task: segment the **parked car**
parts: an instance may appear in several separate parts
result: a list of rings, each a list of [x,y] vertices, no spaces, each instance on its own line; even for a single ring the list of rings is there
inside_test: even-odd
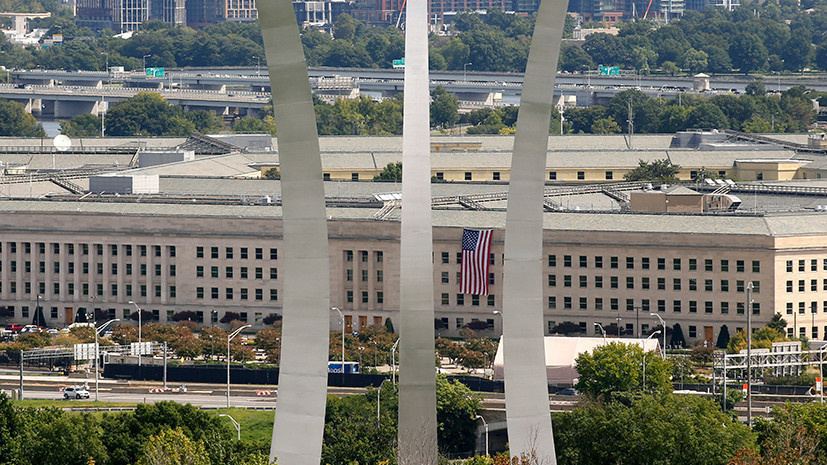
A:
[[[23,325],[17,324],[10,324],[5,327],[5,330],[10,331],[15,333],[19,333],[23,329]]]
[[[578,391],[576,389],[572,388],[566,388],[558,392],[554,395],[565,396],[575,396],[579,395]]]
[[[87,389],[83,386],[71,386],[63,388],[64,399],[79,399],[83,398],[90,399],[90,394]]]

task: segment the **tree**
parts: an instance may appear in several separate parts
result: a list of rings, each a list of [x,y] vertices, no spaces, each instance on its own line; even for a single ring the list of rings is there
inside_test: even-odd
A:
[[[757,35],[747,32],[739,32],[730,43],[729,54],[732,60],[734,67],[739,69],[742,73],[746,74],[753,71],[761,71],[767,64],[768,52],[762,41]]]
[[[575,387],[581,392],[595,399],[610,400],[614,392],[639,392],[664,393],[672,391],[670,379],[671,368],[668,361],[662,359],[653,352],[646,352],[638,345],[619,342],[612,342],[605,345],[597,347],[590,353],[585,352],[580,354],[575,361],[579,377]],[[644,382],[644,356],[646,357],[645,364],[645,387]]]
[[[146,135],[154,136],[167,135],[188,135],[195,130],[195,125],[184,117],[184,112],[180,107],[172,106],[157,93],[145,92],[140,92],[135,96],[115,104],[107,113],[107,134],[111,136],[123,136]]]
[[[746,94],[752,96],[761,96],[766,95],[766,91],[764,83],[760,81],[752,81],[746,86],[745,91]]]
[[[402,162],[391,162],[377,175],[372,179],[375,181],[393,181],[398,182],[402,180]]]
[[[157,434],[150,437],[143,448],[143,455],[138,463],[142,465],[209,465],[209,459],[202,443],[191,440],[180,428],[164,430]]]
[[[278,168],[277,167],[273,167],[264,171],[262,175],[262,178],[267,179],[273,179],[277,180],[280,179],[280,173]]]
[[[465,385],[455,381],[450,383],[445,376],[438,376],[436,380],[437,410],[437,433],[440,450],[444,453],[453,454],[468,452],[474,449],[477,416],[483,407],[479,398]]]
[[[581,333],[581,328],[578,324],[568,321],[566,321],[561,323],[554,326],[550,331],[551,334],[561,334],[567,336]]]
[[[596,134],[616,134],[621,132],[621,127],[617,123],[611,116],[607,118],[602,118],[595,121],[591,128],[591,133]]]
[[[671,76],[675,76],[680,70],[676,63],[671,61],[664,61],[661,67],[662,71],[666,74],[668,74]]]
[[[438,86],[431,92],[430,115],[431,127],[441,127],[445,128],[453,126],[459,120],[458,108],[459,110],[459,100],[454,94],[448,93],[442,86]]]
[[[786,42],[786,46],[783,48],[782,57],[785,69],[792,71],[800,71],[809,64],[811,53],[812,55],[811,35],[799,29],[792,33],[790,39]]]
[[[663,159],[650,162],[639,160],[639,166],[623,176],[626,181],[647,181],[661,183],[670,183],[677,182],[677,173],[680,171],[681,167],[672,163],[669,159]]]
[[[582,403],[571,412],[557,414],[552,416],[554,439],[559,463],[576,464],[644,464],[667,463],[675,465],[725,464],[740,449],[755,447],[755,439],[749,428],[725,413],[713,401],[697,396],[665,394],[634,396],[626,402],[600,403]]]
[[[690,108],[687,118],[687,127],[701,129],[701,128],[722,129],[727,129],[729,125],[727,118],[718,106],[708,101],[704,101],[699,104]]]
[[[728,345],[730,340],[730,336],[729,331],[727,325],[722,325],[716,342],[715,347],[722,349],[726,349]]]
[[[174,321],[197,321],[198,317],[197,312],[193,311],[180,311],[173,314],[172,319]]]
[[[22,104],[9,101],[4,99],[0,99],[0,136],[23,137],[45,137],[45,132],[38,124],[34,117],[26,112]]]
[[[91,414],[74,414],[55,408],[27,408],[16,411],[15,429],[10,432],[13,438],[10,442],[4,443],[3,448],[10,448],[11,456],[16,457],[10,463],[25,465],[86,465],[90,458],[98,462],[106,463],[108,454],[101,441],[97,422]]]
[[[677,323],[673,326],[672,335],[669,345],[675,347],[685,347],[686,343],[682,329],[679,323]]]
[[[781,314],[776,312],[766,326],[777,331],[782,334],[786,333],[787,322],[782,316]]]
[[[682,55],[681,60],[682,67],[689,70],[693,73],[697,73],[706,70],[708,66],[708,59],[709,57],[707,53],[701,50],[697,50],[690,48]]]
[[[230,311],[226,312],[225,313],[219,321],[220,323],[225,324],[229,323],[236,320],[241,321],[241,316],[239,313],[235,312],[228,312]]]
[[[99,136],[102,130],[101,119],[100,117],[89,113],[84,113],[84,114],[76,116],[68,120],[61,121],[60,124],[61,133],[70,137],[92,137]]]

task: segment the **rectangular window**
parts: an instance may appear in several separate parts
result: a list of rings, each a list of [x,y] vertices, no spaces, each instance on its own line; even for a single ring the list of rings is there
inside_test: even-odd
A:
[[[579,300],[579,309],[584,310],[588,309],[587,308],[587,298],[585,297],[580,297]]]
[[[787,260],[786,263],[786,272],[793,272],[793,261],[791,260]],[[826,258],[825,260],[827,260]]]
[[[248,248],[244,247],[243,247],[241,248],[240,249],[240,258],[245,260],[248,259]]]
[[[688,280],[688,287],[690,291],[697,291],[697,279],[692,278]]]
[[[690,338],[694,338],[697,337],[697,330],[696,326],[690,325],[689,328],[689,336]]]
[[[818,282],[816,279],[812,279],[811,282],[811,291],[814,292],[818,291]]]
[[[572,285],[572,277],[569,275],[564,275],[564,287],[571,287]]]
[[[673,258],[673,270],[681,270],[681,259],[679,258]]]
[[[462,253],[457,253],[456,256],[456,264],[462,264]]]
[[[626,288],[629,289],[634,289],[634,277],[628,276],[630,277],[626,277]]]
[[[706,292],[712,292],[713,290],[713,280],[709,279],[705,279],[704,281],[705,289]]]
[[[673,290],[676,291],[680,291],[681,289],[681,279],[679,278],[673,278]]]
[[[666,266],[665,265],[665,258],[657,258],[657,269],[660,270],[665,270]]]
[[[585,172],[583,171],[577,171],[577,179],[580,180],[585,180]]]
[[[551,274],[549,275],[548,276],[548,286],[551,287],[556,287],[557,282],[556,277],[556,275]]]
[[[579,287],[581,288],[585,288],[589,285],[587,283],[588,281],[588,277],[586,276],[579,276]]]
[[[556,297],[554,296],[549,296],[548,299],[548,308],[553,309],[557,308],[556,307]]]
[[[729,312],[729,302],[721,302],[720,305],[721,314],[728,314]]]
[[[564,309],[571,309],[572,307],[572,298],[570,297],[564,297]]]
[[[474,295],[470,296],[472,297],[472,306],[479,306],[480,302],[479,295],[474,294]]]
[[[572,257],[569,255],[564,255],[563,259],[564,265],[562,266],[567,267],[571,267],[572,265]]]
[[[649,269],[650,267],[650,260],[648,257],[645,257],[641,258],[641,268],[644,269]]]
[[[634,299],[626,299],[626,310],[629,311],[634,311],[635,308],[634,303]]]
[[[588,266],[587,261],[588,263],[588,259],[587,256],[579,256],[579,266],[582,268],[587,268]]]
[[[270,248],[269,252],[271,261],[272,260],[277,260],[278,258],[278,249],[276,248]]]
[[[736,292],[741,293],[745,292],[745,285],[743,280],[736,280]]]
[[[233,259],[234,254],[233,252],[233,248],[231,247],[226,247],[225,250],[225,259]]]
[[[277,301],[278,299],[278,290],[276,289],[270,289],[270,301]],[[365,292],[363,292],[363,294],[368,294]],[[366,300],[363,300],[363,302],[366,302]]]
[[[615,298],[611,298],[610,301],[610,310],[614,311],[618,311],[619,309],[619,299]]]
[[[665,290],[665,278],[657,278],[657,289],[660,290]]]
[[[743,260],[737,260],[736,263],[736,272],[744,272],[745,270],[745,261]]]
[[[463,306],[464,304],[464,294],[456,294],[456,298],[457,306]]]
[[[720,266],[721,272],[728,272],[729,270],[729,265],[728,260],[723,259],[721,260],[720,261]]]
[[[634,257],[626,257],[626,269],[634,269]]]
[[[382,263],[384,258],[383,251],[376,251],[375,254],[376,262],[378,263]]]
[[[200,246],[197,246],[196,249],[196,258],[204,258],[204,247]]]
[[[798,283],[798,292],[805,292],[805,280],[799,280]]]
[[[442,264],[448,264],[449,262],[449,253],[447,252],[442,252],[441,255],[441,260]]]
[[[557,260],[556,259],[556,255],[548,255],[548,266],[551,267],[556,267]]]
[[[154,266],[155,276],[161,276],[162,272],[162,266],[161,264],[157,264]]]
[[[603,288],[603,277],[601,276],[595,276],[595,288]]]
[[[728,292],[729,290],[729,281],[727,280],[721,280],[720,283],[720,287],[722,292]]]
[[[172,277],[176,276],[176,265],[172,264],[173,265],[169,265],[169,276],[173,276]]]
[[[552,171],[548,173],[549,180],[556,180],[557,178],[557,173],[554,171]]]
[[[614,276],[610,277],[610,288],[613,289],[617,289],[619,285],[619,280],[617,276]]]
[[[618,261],[619,261],[618,257],[610,257],[610,268],[615,269],[617,269],[619,265]]]
[[[812,259],[811,262],[811,271],[818,271],[818,260],[816,259]]]
[[[705,311],[706,314],[712,314],[713,312],[713,302],[709,301],[705,301],[704,303]]]
[[[645,290],[651,289],[650,288],[650,278],[648,277],[642,277],[641,280],[641,288]]]
[[[605,171],[605,179],[608,180],[612,180],[613,178],[613,172],[611,171]]]
[[[255,251],[255,259],[258,260],[262,260],[263,258],[263,248],[256,248]]]
[[[697,301],[689,301],[688,309],[689,313],[697,313]]]
[[[760,273],[760,261],[756,260],[753,260],[752,263],[752,272],[755,273]]]
[[[376,301],[377,305],[380,305],[384,303],[384,295],[383,291],[377,291],[376,294]],[[494,295],[490,296],[489,295],[489,299],[494,297],[492,296]]]
[[[704,262],[704,267],[705,271],[712,272],[713,270],[713,260],[711,259],[705,259]]]
[[[595,306],[595,310],[603,310],[603,298],[595,298],[594,304]]]
[[[473,180],[472,179],[472,172],[464,172],[464,180],[469,181]]]
[[[793,281],[791,280],[787,280],[786,283],[786,292],[791,293],[793,292]]]
[[[369,278],[369,270],[366,270],[362,269],[364,270],[360,270],[361,282],[367,282]],[[271,271],[273,270],[275,269],[271,269]]]
[[[449,299],[449,294],[447,293],[442,293],[441,296],[441,305],[446,306],[450,304]]]
[[[256,289],[255,290],[255,300],[258,301],[262,301],[263,299],[263,289],[258,288]],[[353,302],[352,291],[348,291],[348,302],[351,303]]]
[[[679,300],[673,300],[672,307],[673,305],[673,312],[676,313],[680,313],[682,310],[682,302]]]

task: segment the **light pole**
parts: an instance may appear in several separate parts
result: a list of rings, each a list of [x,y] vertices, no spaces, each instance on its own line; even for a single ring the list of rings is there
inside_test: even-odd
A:
[[[145,54],[147,55],[143,55],[143,63],[144,73],[146,73],[146,59],[147,57],[151,57],[151,54]]]
[[[657,317],[661,324],[662,329],[663,331],[662,335],[663,339],[663,343],[662,350],[664,360],[666,357],[666,329],[665,322],[659,314],[655,313],[650,313],[650,316],[654,316]]]
[[[472,65],[472,63],[464,63],[464,67],[463,65],[464,71],[464,81],[467,82],[467,66]]]
[[[377,428],[379,428],[380,424],[381,417],[380,414],[380,400],[381,390],[386,379],[383,379],[378,389],[377,394]]]
[[[476,415],[476,419],[482,420],[483,424],[484,424],[485,434],[485,454],[487,458],[489,455],[489,431],[488,424],[484,418],[480,415]]]
[[[228,335],[227,342],[227,407],[230,408],[230,363],[231,359],[230,346],[230,341],[235,337],[243,330],[252,326],[248,324],[241,327],[236,330]]]
[[[751,421],[751,332],[752,334],[751,325],[752,303],[752,296],[753,284],[751,280],[747,285],[747,306],[746,310],[747,316],[747,364],[746,362],[747,370],[747,423],[750,428],[752,426]]]
[[[34,319],[38,321],[38,323],[46,323],[41,321],[40,320],[38,311],[40,307],[39,304],[39,300],[41,299],[41,295],[37,294],[39,295],[36,295],[36,303],[34,315]],[[40,324],[37,325],[40,326]]]
[[[622,318],[620,317],[616,317],[617,323],[616,322],[617,328],[617,332],[618,338],[621,338],[621,330],[620,323],[622,320]]]
[[[237,437],[240,442],[241,437],[240,436],[241,427],[239,423],[231,416],[228,414],[219,414],[219,417],[226,417],[230,419],[237,431],[238,436]]]
[[[396,375],[395,354],[398,345],[401,338],[394,343],[391,350],[392,362],[392,377],[394,389],[395,389]]]
[[[378,348],[377,343],[375,340],[371,339],[370,342],[373,343],[374,347],[374,368],[378,367],[377,366],[377,362]]]
[[[95,321],[95,341],[95,362],[94,366],[95,372],[95,400],[97,403],[99,396],[99,350],[98,337],[101,332],[110,324],[121,320],[117,319],[113,319],[106,322],[99,327],[96,327],[96,318]]]
[[[129,305],[130,304],[134,305],[137,310],[138,316],[138,359],[138,366],[141,367],[142,352],[143,352],[141,343],[142,341],[142,311],[138,305],[133,301],[129,301]]]
[[[362,355],[364,348],[363,346],[359,346],[358,348],[359,352],[359,370],[361,373],[362,361]]]
[[[260,57],[256,56],[251,57],[254,58],[257,60],[257,76],[260,77]]]
[[[341,310],[337,307],[331,307],[331,310],[334,310],[338,312],[340,316],[342,324],[342,333],[341,354],[341,368],[343,376],[345,372],[345,319],[343,314]]]
[[[644,345],[643,349],[642,366],[642,390],[645,391],[645,374],[646,364],[645,366],[646,350]],[[656,331],[652,333],[645,339],[651,339],[651,337],[660,333],[662,331]]]
[[[607,335],[603,326],[599,323],[595,322],[594,325],[599,328],[603,336],[604,341],[604,345],[606,342]]]

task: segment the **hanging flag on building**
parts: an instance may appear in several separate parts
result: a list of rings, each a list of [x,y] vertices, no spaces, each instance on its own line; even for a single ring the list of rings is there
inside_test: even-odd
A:
[[[460,293],[476,295],[488,295],[489,256],[490,254],[492,230],[476,230],[464,229],[462,239],[462,256],[460,289]]]

